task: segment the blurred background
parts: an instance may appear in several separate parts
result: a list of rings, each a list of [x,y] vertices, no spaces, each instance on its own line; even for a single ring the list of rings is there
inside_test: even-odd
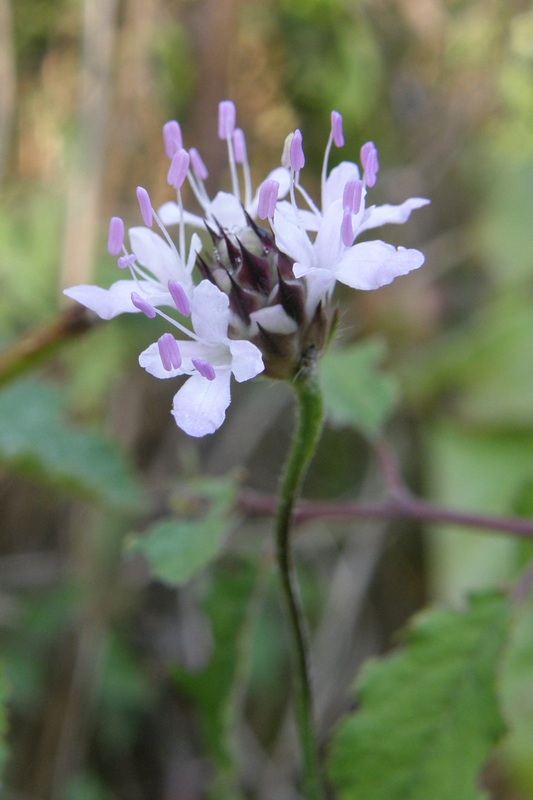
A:
[[[257,182],[278,163],[286,133],[301,127],[307,159],[304,184],[317,195],[331,109],[343,113],[347,145],[332,156],[357,161],[360,145],[371,138],[380,150],[381,173],[371,201],[397,203],[412,195],[431,198],[431,206],[415,213],[407,225],[378,232],[387,241],[424,250],[426,266],[376,293],[340,293],[340,342],[382,340],[385,367],[398,385],[399,403],[386,434],[413,491],[453,507],[496,513],[533,513],[533,125],[533,9],[523,0],[0,0],[0,552],[0,639],[3,692],[9,703],[4,796],[8,800],[194,800],[205,798],[293,799],[297,752],[287,704],[287,659],[272,567],[269,519],[241,517],[233,523],[223,558],[179,589],[151,578],[144,560],[123,556],[124,540],[160,517],[187,507],[186,481],[199,476],[238,476],[245,488],[274,493],[292,427],[290,391],[262,380],[235,388],[226,424],[216,435],[196,442],[177,430],[169,413],[176,386],[153,379],[137,367],[137,354],[157,337],[145,318],[120,318],[102,325],[71,322],[61,289],[80,282],[110,285],[117,267],[105,249],[109,216],[140,224],[134,187],[144,185],[156,206],[170,198],[160,127],[171,117],[182,123],[186,146],[197,146],[210,170],[209,188],[227,185],[225,149],[216,136],[217,105],[222,98],[235,100]],[[531,552],[507,537],[399,523],[315,522],[299,529],[298,551],[304,594],[312,625],[318,713],[324,740],[348,704],[349,688],[363,658],[389,650],[411,613],[432,602],[459,604],[471,588],[507,585]],[[306,485],[306,496],[330,500],[379,499],[384,488],[373,454],[358,431],[328,427]],[[533,799],[531,712],[527,708],[486,779],[493,798]],[[28,342],[49,341],[38,364],[25,357]]]

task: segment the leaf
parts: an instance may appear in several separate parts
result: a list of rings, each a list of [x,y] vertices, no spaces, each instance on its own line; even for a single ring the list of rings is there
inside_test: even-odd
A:
[[[495,695],[495,672],[505,643],[508,612],[505,598],[495,593],[475,597],[466,611],[436,610],[420,615],[406,635],[403,652],[367,664],[356,686],[357,698],[362,708],[342,725],[332,743],[330,778],[339,787],[341,800],[452,800],[479,800],[485,796],[479,789],[477,776],[504,730]]]
[[[149,563],[155,577],[168,585],[180,587],[218,556],[224,544],[226,536],[234,521],[230,512],[235,500],[236,490],[234,479],[212,479],[189,483],[185,489],[192,500],[192,508],[200,512],[189,518],[170,518],[160,521],[153,526],[142,536],[130,537],[127,543],[127,551],[131,554],[139,554],[145,557]],[[190,506],[187,513],[191,512]]]
[[[98,432],[76,428],[67,419],[60,390],[49,383],[33,379],[25,379],[8,385],[0,394],[0,465],[119,510],[138,511],[141,506],[141,492],[130,467],[116,445]]]
[[[379,372],[379,364],[384,354],[384,346],[381,341],[372,340],[366,342],[326,353],[321,362],[322,379],[328,416],[333,424],[354,426],[368,436],[374,437],[379,434],[393,409],[396,398],[396,392],[394,384],[390,377]]]

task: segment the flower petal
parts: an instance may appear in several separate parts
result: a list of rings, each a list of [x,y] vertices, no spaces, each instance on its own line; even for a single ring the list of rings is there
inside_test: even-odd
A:
[[[242,382],[251,379],[264,370],[264,365],[260,350],[251,342],[243,340],[231,340],[228,342],[232,357],[232,372],[238,382]]]
[[[344,161],[332,169],[327,178],[325,183],[322,201],[323,211],[325,213],[331,204],[337,200],[341,201],[346,183],[351,180],[356,180],[360,178],[360,174],[358,166],[352,162]]]
[[[311,266],[314,262],[314,255],[313,246],[306,232],[299,227],[294,218],[294,214],[286,213],[277,208],[274,217],[274,228],[276,244],[278,248],[296,261]]]
[[[224,420],[226,410],[230,403],[230,384],[231,372],[227,370],[219,370],[212,381],[206,379],[199,374],[195,374],[189,378],[175,395],[172,413],[178,426],[187,434],[196,437],[201,437],[214,432],[220,427]]]
[[[186,224],[203,229],[205,228],[204,219],[200,216],[184,210],[181,216],[179,205],[174,201],[168,201],[158,208],[158,215],[161,221],[165,226],[178,224],[183,215],[183,222]]]
[[[208,280],[204,280],[193,290],[191,302],[191,316],[194,329],[200,338],[210,343],[226,342],[229,317],[229,297]]]
[[[171,248],[163,238],[148,228],[142,227],[135,227],[128,230],[132,249],[141,265],[147,267],[154,276],[166,287],[169,279],[173,279],[185,285],[185,289],[189,287],[191,280],[186,268],[179,257],[176,251]]]
[[[377,240],[357,244],[347,250],[345,254],[336,266],[335,273],[336,279],[353,288],[364,290],[373,290],[390,283],[396,278],[420,267],[424,262],[424,255],[417,250],[394,247],[381,241]]]
[[[146,282],[137,283],[132,280],[119,280],[106,289],[95,285],[79,285],[67,288],[62,292],[67,296],[78,302],[94,312],[103,319],[108,320],[123,313],[138,313],[138,309],[133,305],[130,294],[134,291],[139,292],[139,286],[144,287]]]
[[[373,206],[367,209],[362,222],[358,230],[359,233],[365,230],[370,229],[387,224],[402,224],[407,221],[412,211],[422,207],[430,203],[430,200],[423,198],[411,198],[398,205],[393,205],[387,204],[379,206]]]

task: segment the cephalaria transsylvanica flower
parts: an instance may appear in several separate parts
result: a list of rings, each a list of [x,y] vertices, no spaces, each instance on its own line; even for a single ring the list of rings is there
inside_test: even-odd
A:
[[[190,435],[200,437],[217,430],[223,422],[230,399],[231,376],[241,383],[260,374],[290,380],[304,370],[314,370],[319,356],[331,336],[336,314],[331,298],[337,281],[360,290],[376,289],[421,266],[425,257],[418,250],[396,247],[379,240],[357,242],[360,233],[385,224],[406,222],[412,212],[430,201],[413,197],[398,205],[366,206],[367,193],[376,183],[379,166],[377,150],[372,142],[365,143],[360,151],[361,168],[346,160],[328,172],[330,150],[345,145],[341,114],[333,112],[322,172],[320,206],[314,202],[299,180],[305,161],[301,132],[296,130],[286,138],[280,167],[271,171],[254,194],[244,134],[236,125],[236,109],[230,100],[219,104],[218,137],[227,143],[232,192],[219,192],[211,199],[206,189],[207,168],[196,148],[185,150],[180,125],[172,120],[163,127],[164,144],[169,161],[168,182],[176,191],[176,201],[167,202],[156,212],[145,188],[137,187],[137,197],[144,226],[130,228],[128,249],[123,219],[113,216],[109,227],[108,250],[128,276],[107,288],[83,284],[66,289],[64,293],[107,320],[123,313],[144,313],[148,318],[163,317],[170,329],[140,355],[139,364],[157,378],[188,377],[174,396],[172,413],[178,426]],[[183,189],[186,182],[200,212],[194,214],[184,208]],[[169,234],[169,226],[178,226],[175,238]]]

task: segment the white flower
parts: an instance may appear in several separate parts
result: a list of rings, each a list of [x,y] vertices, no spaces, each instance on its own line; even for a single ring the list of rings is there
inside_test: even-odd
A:
[[[177,348],[180,357],[174,363],[182,362],[177,366],[163,363],[160,341],[151,345],[139,357],[139,364],[157,378],[168,378],[184,375],[190,376],[175,395],[172,412],[178,426],[191,436],[199,437],[215,432],[224,421],[226,410],[230,403],[230,381],[232,373],[238,382],[249,380],[264,370],[264,363],[259,349],[249,341],[229,339],[228,332],[230,314],[228,297],[211,282],[203,279],[192,292],[191,305],[192,341],[174,340],[175,348],[170,342],[170,349],[175,353]]]

